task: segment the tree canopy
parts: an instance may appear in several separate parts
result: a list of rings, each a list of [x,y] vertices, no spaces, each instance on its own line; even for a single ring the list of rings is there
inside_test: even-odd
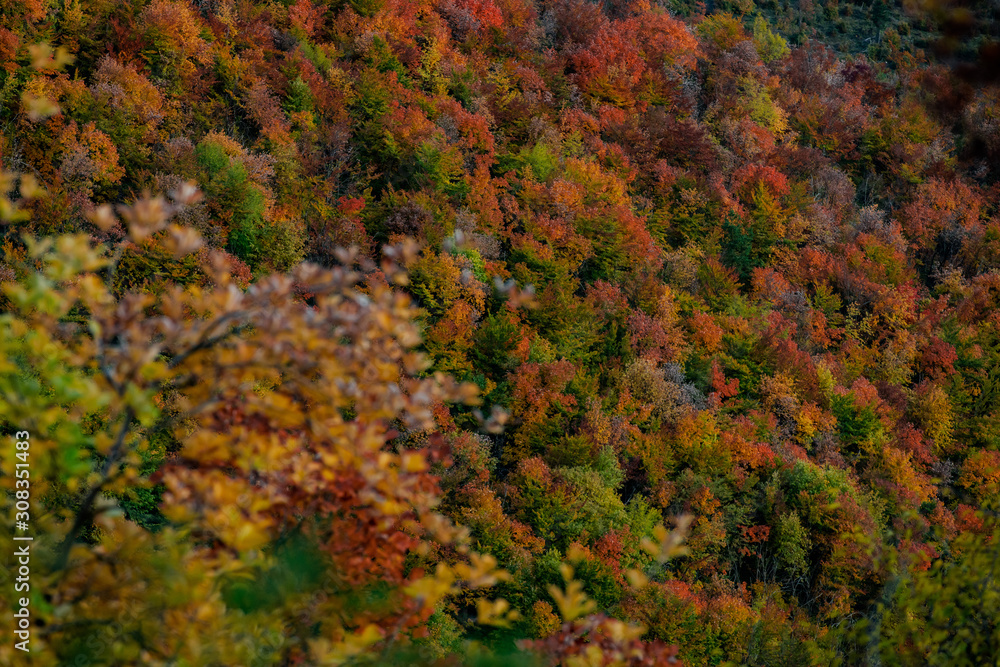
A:
[[[30,657],[18,648],[17,624],[0,626],[0,663],[51,665],[983,665],[999,652],[1000,494],[1000,88],[983,70],[997,54],[996,10],[948,2],[889,2],[489,0],[0,1],[0,529],[15,538],[3,552],[5,606],[30,610]],[[21,589],[16,552],[30,549],[30,585]]]

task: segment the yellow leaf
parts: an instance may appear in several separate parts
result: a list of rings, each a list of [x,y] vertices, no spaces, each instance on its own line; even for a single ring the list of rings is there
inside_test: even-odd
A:
[[[22,102],[29,119],[35,123],[55,115],[61,113],[61,109],[55,101],[43,96],[37,96],[27,91],[22,94]]]
[[[255,523],[239,518],[236,529],[233,533],[233,537],[228,541],[233,547],[242,552],[258,548],[270,541],[270,537],[268,533],[257,526]]]
[[[637,589],[645,587],[648,583],[648,579],[645,574],[635,569],[629,569],[626,573],[626,577],[631,587]]]
[[[47,194],[45,189],[41,187],[33,174],[28,173],[21,176],[20,187],[21,196],[26,199],[35,199],[43,197]]]
[[[428,469],[428,465],[423,455],[416,452],[407,452],[402,455],[402,467],[406,472],[413,473],[421,472]]]

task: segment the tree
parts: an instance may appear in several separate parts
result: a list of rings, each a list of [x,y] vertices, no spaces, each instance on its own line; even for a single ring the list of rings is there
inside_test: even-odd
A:
[[[979,665],[994,663],[1000,647],[1000,536],[995,513],[990,512],[979,516],[981,528],[977,533],[965,532],[952,541],[950,553],[931,559],[920,555],[893,565],[902,570],[884,590],[883,596],[868,618],[857,624],[850,635],[854,641],[855,659],[866,655],[866,661],[877,660],[886,665]]]
[[[472,400],[475,392],[441,375],[417,379],[426,362],[413,349],[419,340],[410,299],[383,284],[360,293],[351,253],[332,271],[302,264],[292,276],[270,276],[242,292],[216,256],[202,267],[211,280],[205,287],[173,285],[158,296],[133,292],[116,297],[108,286],[120,257],[80,235],[25,241],[37,270],[3,288],[11,307],[1,317],[0,411],[4,436],[27,444],[3,449],[5,471],[25,462],[30,473],[31,589],[24,592],[34,621],[31,650],[39,664],[58,664],[85,654],[92,664],[258,664],[305,660],[318,664],[337,662],[374,645],[386,647],[427,619],[442,596],[496,581],[495,561],[468,552],[455,528],[435,511],[437,486],[428,464],[443,455],[441,436],[431,435],[421,449],[396,448],[391,442],[400,432],[434,429],[433,405],[441,401]],[[135,243],[152,236],[181,257],[201,243],[193,231],[166,223],[168,216],[197,195],[188,187],[172,200],[148,199],[118,209]],[[162,524],[146,530],[127,518],[129,502],[154,485],[162,486]],[[435,543],[459,549],[431,573],[406,566],[407,555]],[[3,494],[3,529],[14,532],[15,494]],[[407,252],[389,250],[382,271],[396,278]],[[13,638],[6,628],[0,655],[13,661]],[[93,218],[102,228],[118,222],[107,207]],[[5,605],[15,609],[14,587],[4,586]],[[16,478],[8,474],[1,483],[13,493]]]
[[[769,63],[782,58],[790,53],[786,40],[779,35],[773,32],[763,16],[759,15],[754,19],[753,28],[753,40],[758,52],[765,63]]]

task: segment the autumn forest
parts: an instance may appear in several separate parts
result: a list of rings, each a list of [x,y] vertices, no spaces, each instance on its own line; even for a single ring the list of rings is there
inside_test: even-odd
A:
[[[422,667],[929,665],[1000,665],[1000,4],[944,0],[0,0],[0,601],[0,665],[89,666],[413,665]]]

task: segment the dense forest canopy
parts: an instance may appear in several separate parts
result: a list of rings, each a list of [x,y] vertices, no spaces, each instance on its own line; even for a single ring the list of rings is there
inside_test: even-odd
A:
[[[1000,4],[954,0],[268,0],[0,0],[0,477],[3,533],[30,537],[30,575],[17,558],[28,542],[5,541],[0,599],[30,621],[0,624],[0,663],[43,665],[988,665],[1000,654]]]

